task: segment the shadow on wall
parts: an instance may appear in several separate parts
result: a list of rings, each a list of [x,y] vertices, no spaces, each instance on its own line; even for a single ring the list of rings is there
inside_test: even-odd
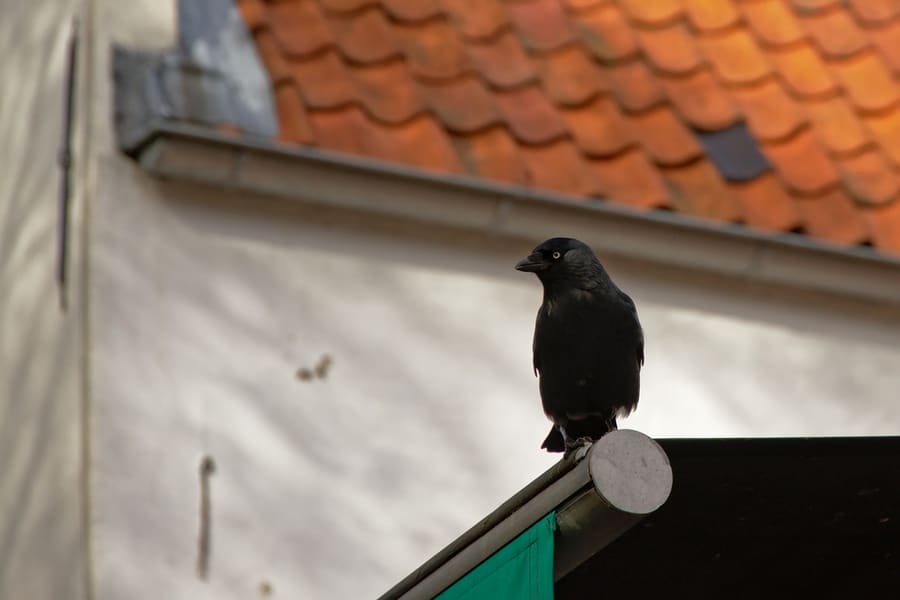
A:
[[[612,255],[602,255],[601,259],[620,284],[640,300],[638,305],[648,302],[699,312],[770,324],[815,335],[881,344],[889,348],[895,347],[898,339],[895,333],[900,327],[900,308],[758,283],[651,264]],[[275,220],[320,223],[326,230],[339,221],[341,227],[366,235],[402,236],[416,243],[442,245],[451,252],[401,255],[386,245],[365,248],[373,259],[401,262],[430,269],[454,271],[463,263],[466,274],[521,283],[522,274],[513,270],[512,265],[537,242],[487,234],[400,223],[387,218],[309,206],[284,200],[217,191],[215,204],[240,217],[226,220],[185,219],[185,224],[200,231],[286,247],[316,249],[306,240],[295,239],[289,227],[275,230],[260,223]],[[183,183],[156,182],[157,193],[168,199],[172,208],[186,215],[210,206],[206,187]],[[340,244],[339,237],[325,237],[316,240],[322,250],[332,254],[359,255],[359,247]],[[548,224],[546,238],[566,234]],[[495,259],[506,256],[510,266]],[[477,260],[479,253],[491,260]],[[464,264],[461,257],[470,258]]]
[[[209,454],[217,468],[209,480],[210,534],[207,584],[212,591],[254,593],[260,577],[288,597],[366,597],[382,591],[556,460],[537,449],[548,425],[540,412],[530,358],[532,316],[540,295],[537,285],[524,285],[511,266],[522,250],[508,242],[445,238],[450,233],[410,230],[408,239],[387,224],[369,221],[338,222],[335,214],[289,210],[283,203],[260,201],[243,210],[215,190],[154,181],[134,165],[117,160],[104,165],[102,176],[107,190],[99,201],[93,270],[95,329],[98,472],[105,482],[96,502],[106,521],[104,555],[133,556],[146,574],[161,578],[197,561],[198,456]],[[509,253],[509,274],[499,272],[497,251]],[[132,535],[135,521],[143,521],[140,545]],[[110,576],[128,591],[128,577],[120,572]],[[139,514],[134,505],[154,507],[150,514]]]
[[[610,257],[607,263],[619,282],[635,296],[648,329],[648,376],[661,365],[660,357],[686,373],[700,374],[691,381],[698,396],[719,398],[716,409],[729,412],[728,422],[759,423],[759,433],[794,430],[806,431],[803,420],[808,413],[810,431],[830,431],[824,422],[842,423],[847,416],[840,416],[850,398],[862,395],[867,383],[879,381],[879,391],[892,371],[883,365],[893,360],[900,337],[900,315],[896,308],[868,305],[846,299],[829,298],[819,294],[732,281]],[[407,226],[382,219],[294,205],[285,201],[225,194],[216,203],[233,218],[216,220],[200,218],[209,204],[199,189],[189,185],[161,183],[159,190],[181,224],[203,235],[222,236],[250,244],[266,244],[315,255],[358,257],[362,252],[371,262],[371,270],[353,274],[354,282],[327,281],[337,295],[353,294],[359,281],[374,289],[392,276],[379,265],[407,264],[411,267],[508,283],[517,288],[531,284],[509,266],[531,245],[527,242]],[[399,281],[391,284],[405,304],[412,307],[408,319],[425,329],[441,310],[441,303],[428,304],[426,294]],[[405,237],[413,245],[437,248],[430,251],[405,252],[391,243],[343,244],[346,238],[328,233],[339,225],[363,239]],[[796,415],[777,422],[767,412],[772,408],[758,398],[790,398],[797,408]],[[272,227],[271,222],[317,224],[324,232],[299,237],[293,227]],[[495,356],[507,361],[502,370],[518,374],[525,357],[510,360],[509,348],[500,347]],[[482,308],[452,289],[446,289],[444,302],[463,304],[475,314]],[[517,309],[532,314],[538,302],[539,286],[533,285],[534,298],[517,296]],[[882,391],[869,392],[873,418],[879,419]],[[514,307],[510,295],[489,298],[492,305]],[[531,322],[510,324],[530,336]],[[309,278],[318,276],[317,264],[309,264]],[[800,410],[809,397],[808,411]]]
[[[84,590],[81,485],[79,342],[77,305],[67,315],[60,312],[55,278],[57,251],[57,151],[60,142],[63,101],[62,86],[65,51],[75,2],[42,1],[4,4],[0,21],[0,79],[6,83],[0,90],[0,265],[0,474],[0,596],[27,598],[78,598]]]

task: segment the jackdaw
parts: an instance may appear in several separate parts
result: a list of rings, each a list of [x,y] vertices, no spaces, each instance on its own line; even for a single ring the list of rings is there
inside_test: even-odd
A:
[[[543,285],[543,301],[537,314],[533,345],[533,366],[538,379],[544,412],[554,424],[542,445],[549,452],[570,451],[587,441],[594,441],[617,427],[616,416],[626,416],[638,405],[640,370],[644,360],[644,343],[642,330],[633,300],[615,285],[591,249],[580,241],[569,238],[552,238],[538,245],[531,254],[516,264],[516,270],[535,273]]]

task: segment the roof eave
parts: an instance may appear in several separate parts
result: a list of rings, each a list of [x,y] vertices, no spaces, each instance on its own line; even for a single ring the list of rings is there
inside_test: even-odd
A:
[[[538,242],[547,236],[548,227],[590,243],[599,253],[732,278],[745,283],[783,286],[900,308],[900,260],[866,248],[833,246],[796,234],[773,234],[738,225],[727,225],[663,211],[642,212],[600,200],[588,199],[468,177],[437,173],[308,147],[281,145],[268,138],[233,135],[169,120],[148,121],[143,132],[132,132],[133,145],[129,150],[147,171],[164,178],[214,185],[240,191],[280,197],[307,204],[341,208]]]

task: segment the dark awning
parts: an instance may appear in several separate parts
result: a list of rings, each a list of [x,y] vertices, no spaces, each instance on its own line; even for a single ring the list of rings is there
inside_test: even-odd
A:
[[[676,482],[667,503],[556,584],[557,600],[592,598],[602,589],[605,597],[717,597],[869,598],[882,591],[894,598],[900,589],[900,437],[860,437],[850,438],[683,439],[659,440],[671,462]]]
[[[397,585],[381,598],[428,598],[479,564],[543,515],[556,511],[555,597],[559,600],[605,597],[733,598],[738,597],[872,597],[878,591],[895,596],[900,587],[900,437],[697,439],[657,440],[667,456],[675,482],[667,501],[659,509],[630,514],[617,509],[609,494],[596,496],[598,483],[634,480],[615,471],[597,478],[590,468],[599,446],[628,431],[610,433],[581,461],[574,455],[560,462]],[[649,447],[637,439],[613,452],[618,458],[643,453]]]

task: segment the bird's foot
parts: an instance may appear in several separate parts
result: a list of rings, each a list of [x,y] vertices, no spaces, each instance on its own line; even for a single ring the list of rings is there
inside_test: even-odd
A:
[[[591,437],[583,436],[574,440],[566,439],[566,449],[564,457],[566,457],[573,453],[575,453],[578,460],[584,457],[594,441]]]

